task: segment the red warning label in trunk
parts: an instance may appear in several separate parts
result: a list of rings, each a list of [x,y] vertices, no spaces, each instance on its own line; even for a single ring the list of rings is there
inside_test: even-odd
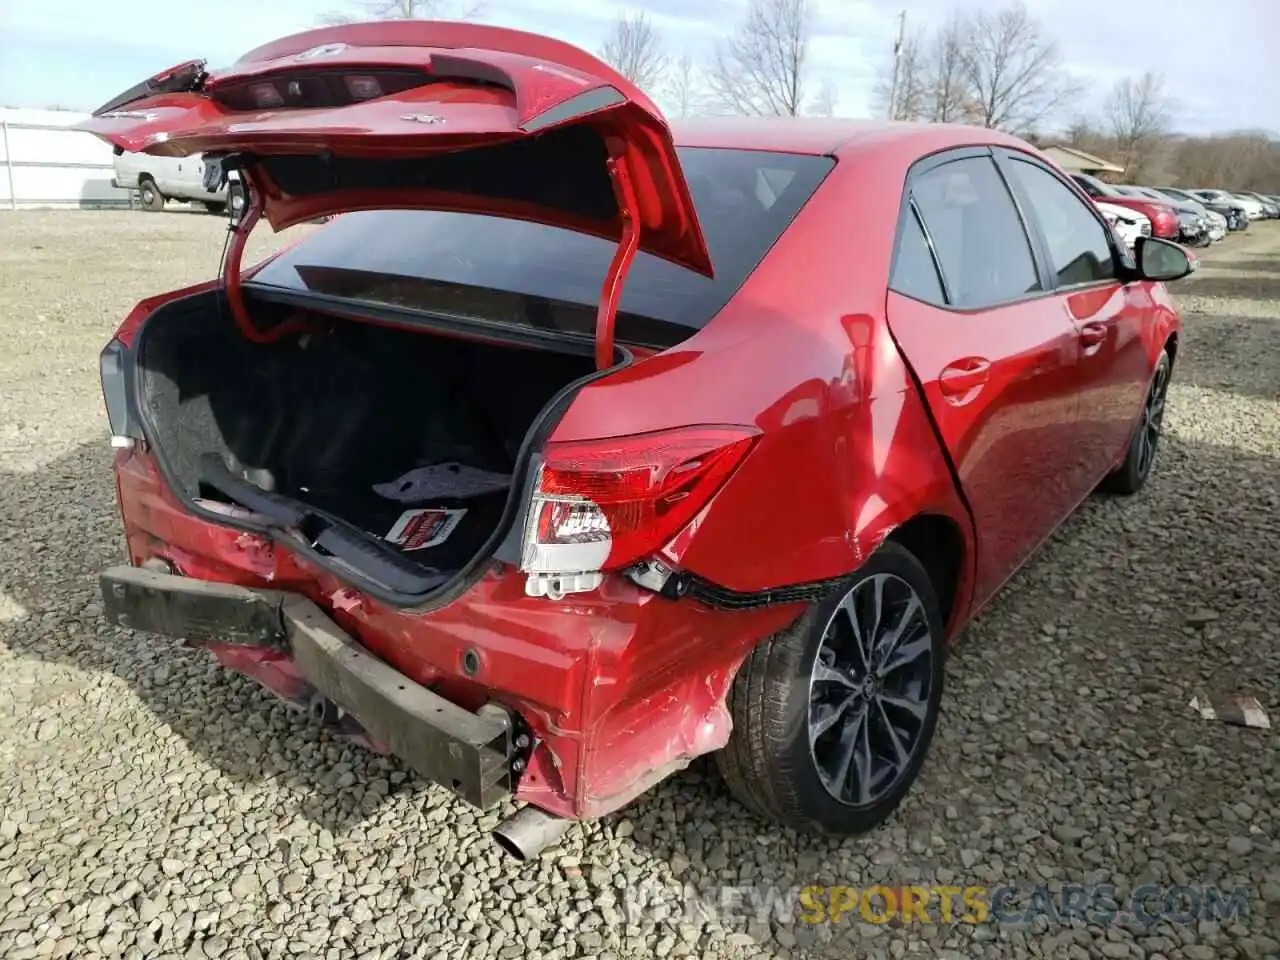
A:
[[[424,549],[437,546],[446,541],[467,511],[462,509],[423,508],[405,511],[395,523],[384,539],[406,551]]]

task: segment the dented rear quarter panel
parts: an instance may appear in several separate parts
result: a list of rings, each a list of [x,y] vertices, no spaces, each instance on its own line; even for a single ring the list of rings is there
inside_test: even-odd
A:
[[[714,610],[693,600],[667,601],[615,575],[595,592],[558,601],[525,596],[523,575],[513,567],[496,563],[460,598],[434,609],[397,608],[366,598],[277,542],[192,516],[165,484],[149,455],[123,450],[116,455],[117,478],[130,561],[139,567],[153,558],[164,559],[183,575],[212,581],[296,592],[311,599],[362,645],[416,682],[433,688],[472,710],[492,698],[521,713],[537,742],[516,796],[562,816],[592,817],[615,810],[694,757],[724,746],[733,726],[723,701],[738,667],[757,641],[785,627],[801,613],[798,604],[747,611]],[[307,692],[277,652],[211,649],[225,665],[249,675],[280,696],[305,703]],[[480,669],[469,677],[461,664],[467,651],[478,653]]]
[[[689,423],[754,425],[762,432],[755,447],[722,490],[667,550],[666,560],[731,590],[749,592],[840,577],[856,570],[894,528],[921,513],[941,514],[956,522],[971,544],[971,526],[922,402],[885,323],[885,300],[901,188],[914,150],[871,162],[858,151],[842,158],[787,231],[717,318],[681,345],[584,388],[552,434],[553,441],[646,432]]]
[[[829,178],[718,318],[678,347],[646,358],[582,390],[552,434],[551,441],[592,439],[701,423],[755,425],[761,432],[757,445],[727,485],[668,548],[668,560],[725,588],[746,592],[837,578],[852,573],[899,525],[920,514],[939,514],[957,523],[972,554],[971,527],[922,403],[885,324],[886,287],[902,183],[920,143],[884,146],[872,137],[865,151],[843,152]],[[791,624],[804,608],[799,603],[746,610],[715,609],[692,599],[666,600],[612,575],[598,591],[557,600],[526,597],[520,571],[496,562],[464,593],[447,604],[419,609],[395,608],[361,595],[279,543],[196,518],[176,499],[144,452],[118,455],[117,470],[131,560],[165,557],[187,576],[295,591],[318,603],[346,631],[410,678],[474,709],[491,696],[521,713],[538,741],[516,795],[555,814],[590,818],[617,809],[689,759],[724,746],[732,730],[725,697],[744,658],[761,640]],[[952,629],[964,622],[969,602],[968,582],[958,585]],[[461,664],[467,650],[478,652],[480,669],[468,677]],[[943,148],[955,134],[926,132]],[[253,676],[253,663],[235,667]]]

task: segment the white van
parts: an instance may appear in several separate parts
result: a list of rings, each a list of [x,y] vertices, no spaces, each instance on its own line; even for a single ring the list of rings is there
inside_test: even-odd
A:
[[[113,185],[120,188],[139,191],[143,209],[149,211],[162,211],[167,200],[201,203],[212,213],[224,213],[229,202],[237,215],[243,202],[243,193],[233,170],[224,186],[217,191],[210,192],[204,188],[203,182],[205,167],[202,156],[168,157],[127,152],[115,149]]]

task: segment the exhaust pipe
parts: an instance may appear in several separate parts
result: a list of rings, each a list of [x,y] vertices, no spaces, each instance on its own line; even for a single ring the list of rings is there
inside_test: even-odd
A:
[[[319,693],[315,693],[308,703],[307,714],[314,723],[324,727],[335,727],[340,723],[344,716],[342,709],[335,703]]]
[[[497,826],[493,834],[495,842],[507,853],[519,861],[526,861],[537,857],[548,847],[560,840],[566,833],[573,821],[551,815],[531,805],[525,805],[511,817]]]

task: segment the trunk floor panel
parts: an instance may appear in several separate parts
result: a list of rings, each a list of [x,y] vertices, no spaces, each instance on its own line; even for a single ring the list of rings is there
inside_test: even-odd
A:
[[[411,505],[388,500],[370,491],[367,495],[350,489],[334,490],[309,490],[291,495],[304,503],[340,517],[383,540],[405,512],[422,509],[466,510],[461,519],[445,541],[433,547],[401,551],[404,556],[424,565],[441,570],[461,569],[474,557],[500,521],[507,499],[506,491],[464,499],[442,499]]]
[[[514,474],[522,442],[543,407],[562,387],[595,371],[593,357],[465,339],[375,323],[306,315],[308,331],[262,345],[244,340],[217,294],[211,291],[162,307],[146,321],[135,340],[139,401],[172,484],[187,496],[258,507],[284,528],[302,526],[312,541],[341,561],[405,596],[429,592],[472,563],[502,525],[511,488],[493,490],[493,474]],[[467,511],[437,546],[403,550],[386,539],[406,510],[429,508]],[[422,465],[453,463],[487,473],[487,492],[466,493],[468,478],[460,472],[434,496],[426,479],[411,503],[378,494],[374,486],[399,490]],[[297,316],[253,302],[265,328]]]

